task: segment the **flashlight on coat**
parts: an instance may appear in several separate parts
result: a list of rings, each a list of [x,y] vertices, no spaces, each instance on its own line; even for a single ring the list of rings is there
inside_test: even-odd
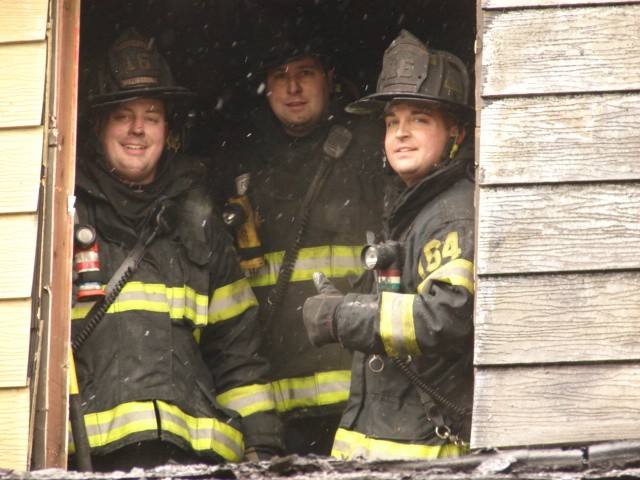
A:
[[[102,286],[100,275],[100,264],[96,230],[91,225],[76,224],[74,230],[74,261],[78,276],[77,283],[78,287],[77,298],[77,302],[85,302],[96,301],[105,296],[105,291]]]
[[[259,268],[264,265],[263,248],[258,234],[256,216],[253,210],[247,194],[249,186],[250,174],[245,174],[236,178],[236,190],[237,194],[229,199],[227,205],[223,208],[222,217],[225,225],[235,233],[238,254],[240,258],[240,264],[247,275],[251,275]]]
[[[377,285],[379,291],[391,291],[396,292],[400,291],[401,270],[404,259],[404,248],[400,242],[390,240],[385,242],[374,244],[370,244],[364,247],[361,253],[361,261],[364,268],[368,270],[375,270]]]

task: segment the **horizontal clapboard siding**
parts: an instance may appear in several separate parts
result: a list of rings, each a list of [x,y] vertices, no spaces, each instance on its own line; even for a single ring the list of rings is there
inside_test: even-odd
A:
[[[38,193],[40,186],[40,178],[42,169],[43,133],[43,127],[29,127],[31,128],[0,130],[0,213],[25,212],[33,212],[37,210]]]
[[[483,0],[479,30],[482,34],[479,95],[477,254],[476,259],[475,354],[476,376],[471,444],[473,448],[566,445],[640,437],[640,300],[640,168],[640,2],[525,0]]]
[[[640,183],[614,184],[601,183],[588,185],[576,184],[543,185],[527,187],[482,188],[479,193],[480,221],[478,226],[477,255],[477,273],[481,275],[516,273],[532,273],[640,268]]]
[[[47,29],[49,0],[0,0],[0,232],[0,317],[2,321],[0,340],[3,346],[0,353],[0,468],[24,471],[29,468],[30,444],[31,379],[27,370],[30,356],[32,301],[37,245],[39,196],[41,181],[44,130],[43,123],[47,52]]]
[[[566,93],[640,89],[640,56],[632,53],[640,51],[640,4],[599,7],[535,9],[507,11],[487,11],[484,16],[483,63],[482,68],[482,95],[518,95]]]
[[[0,328],[0,363],[0,388],[22,386],[27,388],[27,373],[28,357],[24,352],[28,352],[29,344],[31,305],[31,299],[21,299],[17,300],[9,300],[0,302],[0,319],[2,319],[2,328]]]
[[[13,469],[23,471],[27,469],[27,458],[29,447],[29,431],[28,427],[29,421],[29,388],[8,388],[0,390],[0,468],[5,469]]]
[[[477,283],[476,347],[475,352],[476,365],[498,365],[547,363],[640,360],[640,294],[640,271],[573,274],[479,277]]]
[[[482,111],[482,127],[480,133],[479,164],[479,180],[483,185],[500,184],[612,180],[640,180],[640,170],[630,159],[636,157],[640,151],[640,136],[638,132],[638,120],[640,116],[640,92],[625,94],[595,94],[558,96],[514,97],[496,100],[487,100]]]
[[[23,42],[43,39],[46,27],[48,6],[48,0],[0,0],[0,43]]]
[[[45,76],[46,42],[38,42],[22,44],[0,44],[0,128],[42,125],[42,119]]]
[[[506,369],[484,369],[476,372],[476,391],[484,392],[475,398],[474,409],[474,428],[472,434],[472,445],[514,445],[583,444],[609,440],[638,438],[640,424],[640,365],[606,365],[517,367]]]
[[[494,9],[504,9],[520,7],[553,7],[583,5],[621,4],[640,3],[640,0],[481,0],[482,8],[487,10]]]

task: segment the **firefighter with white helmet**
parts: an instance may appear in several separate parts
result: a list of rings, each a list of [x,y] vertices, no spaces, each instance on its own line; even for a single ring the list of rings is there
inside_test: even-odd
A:
[[[78,222],[94,228],[99,249],[98,282],[106,287],[106,296],[96,304],[78,299],[73,309],[72,339],[86,433],[95,470],[127,470],[133,467],[151,467],[169,462],[190,463],[234,461],[277,453],[282,447],[280,422],[276,414],[272,387],[266,379],[267,363],[256,353],[260,343],[256,320],[257,303],[222,224],[218,221],[202,181],[205,170],[196,161],[165,146],[169,130],[169,114],[190,97],[190,91],[175,84],[168,66],[151,40],[130,28],[115,41],[89,87],[88,101],[94,122],[94,144],[78,161],[76,188]],[[72,430],[71,454],[77,432]]]
[[[355,352],[349,401],[334,441],[332,455],[344,459],[421,459],[460,455],[467,451],[470,432],[473,380],[474,203],[473,156],[468,139],[475,112],[469,105],[469,78],[463,62],[451,53],[429,48],[407,31],[402,31],[385,52],[376,92],[348,106],[348,111],[381,116],[386,124],[385,149],[388,162],[404,186],[394,203],[385,225],[384,237],[365,248],[362,253],[363,263],[376,276],[376,289],[370,294],[342,294],[319,272],[314,277],[319,294],[305,301],[303,316],[310,339],[317,346],[334,343]]]

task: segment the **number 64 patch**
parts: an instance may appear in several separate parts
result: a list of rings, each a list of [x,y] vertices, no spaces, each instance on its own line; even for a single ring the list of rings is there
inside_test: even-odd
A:
[[[429,274],[438,269],[442,264],[444,259],[448,259],[447,262],[456,259],[461,255],[462,251],[459,246],[459,235],[456,231],[448,233],[444,241],[433,239],[426,244],[423,248],[424,258],[427,261],[425,266],[422,258],[419,264],[418,271],[421,278],[425,278]]]

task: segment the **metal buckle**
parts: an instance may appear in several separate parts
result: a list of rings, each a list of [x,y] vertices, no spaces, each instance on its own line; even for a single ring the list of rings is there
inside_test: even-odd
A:
[[[380,356],[379,355],[375,355],[369,360],[368,365],[369,367],[372,372],[377,373],[382,372],[384,369],[384,362]],[[374,367],[374,362],[377,362],[375,361],[379,362],[379,367]]]

